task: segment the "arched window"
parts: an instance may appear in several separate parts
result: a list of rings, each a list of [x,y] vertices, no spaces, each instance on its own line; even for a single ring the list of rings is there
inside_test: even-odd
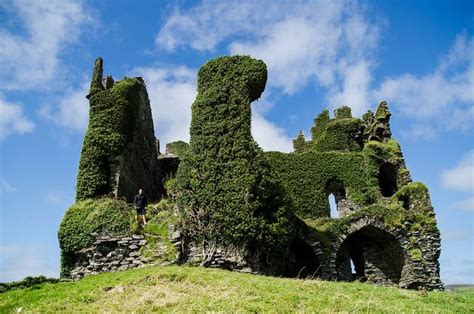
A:
[[[331,179],[327,184],[326,192],[328,199],[328,206],[330,214],[330,217],[334,218],[338,218],[343,216],[344,209],[340,202],[346,199],[346,194],[344,186],[342,181],[335,179]]]
[[[329,193],[328,200],[330,208],[330,214],[331,218],[339,218],[339,215],[337,206],[334,194],[331,193],[330,195]]]
[[[390,197],[398,190],[397,185],[397,167],[390,163],[383,163],[379,169],[379,174],[378,178],[380,190],[384,197]]]

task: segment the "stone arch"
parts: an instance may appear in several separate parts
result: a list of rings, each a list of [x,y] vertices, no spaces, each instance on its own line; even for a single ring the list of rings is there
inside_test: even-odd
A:
[[[379,186],[382,196],[386,197],[390,197],[398,190],[397,181],[398,167],[391,163],[385,162],[380,165],[379,170],[378,178]]]
[[[313,278],[321,276],[321,263],[315,251],[314,245],[310,245],[307,241],[299,237],[296,237],[291,241],[288,254],[284,272],[284,277],[303,278]]]
[[[380,224],[360,223],[357,225],[353,225],[348,234],[341,237],[341,242],[337,245],[335,265],[336,276],[338,280],[347,281],[352,281],[356,279],[373,283],[392,285],[398,285],[402,276],[402,271],[405,264],[405,254],[400,239]],[[355,270],[353,274],[351,267],[351,261],[353,262]]]
[[[341,217],[344,215],[346,201],[347,199],[345,187],[343,181],[333,178],[327,181],[326,188],[326,194],[329,212],[331,212],[330,201],[330,195],[333,195],[336,205],[338,216]],[[334,218],[339,218],[337,217],[331,217]]]

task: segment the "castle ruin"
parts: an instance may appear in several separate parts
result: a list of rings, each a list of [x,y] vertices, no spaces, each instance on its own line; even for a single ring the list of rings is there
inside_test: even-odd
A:
[[[353,117],[349,106],[336,109],[332,118],[326,109],[316,117],[308,140],[302,131],[293,141],[294,152],[264,152],[253,139],[251,132],[251,102],[259,98],[265,87],[267,76],[266,66],[262,61],[243,56],[217,58],[206,63],[198,73],[198,95],[192,107],[191,143],[177,142],[167,146],[166,154],[160,154],[154,132],[150,106],[144,81],[140,78],[125,78],[118,82],[102,73],[102,59],[96,59],[89,96],[90,119],[81,154],[77,185],[77,202],[106,195],[131,200],[138,187],[144,187],[151,199],[157,201],[168,196],[163,182],[173,179],[173,205],[180,221],[170,226],[170,236],[180,249],[176,263],[198,261],[201,265],[293,277],[348,281],[357,280],[412,289],[443,290],[439,274],[440,236],[427,188],[421,183],[412,181],[399,144],[392,136],[390,128],[390,112],[386,102],[381,102],[374,113],[369,111],[360,118]],[[60,228],[61,251],[69,257],[63,266],[80,271],[95,272],[127,269],[128,264],[141,265],[143,261],[125,263],[120,241],[130,244],[135,238],[115,238],[94,229],[94,237],[75,245],[67,245],[72,231],[65,232],[71,219],[68,212]],[[146,246],[143,236],[138,236],[133,249],[133,261],[141,256],[138,245]],[[334,197],[338,215],[331,217],[329,197]],[[114,241],[113,249],[96,254],[106,244]]]

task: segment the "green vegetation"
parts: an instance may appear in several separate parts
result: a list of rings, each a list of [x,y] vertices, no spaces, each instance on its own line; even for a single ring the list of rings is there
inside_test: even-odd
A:
[[[178,221],[178,216],[173,213],[173,207],[168,200],[164,199],[154,206],[149,206],[147,208],[154,207],[154,210],[160,210],[154,213],[147,210],[147,225],[140,231],[144,234],[147,244],[141,248],[141,256],[153,258],[155,256],[157,248],[156,247],[157,242],[159,241],[165,244],[167,248],[166,256],[162,257],[160,261],[173,261],[176,257],[177,251],[169,239],[169,230],[168,226],[171,224],[177,225]]]
[[[166,144],[166,152],[167,154],[171,154],[178,157],[183,157],[186,152],[187,152],[189,148],[189,144],[183,141],[176,141],[174,142],[173,142]]]
[[[337,118],[329,122],[325,131],[314,144],[314,149],[321,152],[326,151],[360,151],[362,143],[362,120],[355,118]]]
[[[336,109],[334,113],[335,113],[335,119],[341,119],[352,118],[351,108],[347,106],[343,106],[341,107]]]
[[[415,182],[409,184],[397,192],[391,199],[385,200],[380,200],[376,203],[361,208],[342,218],[334,219],[328,217],[310,218],[304,219],[305,223],[309,226],[312,233],[326,248],[330,248],[333,241],[337,240],[340,235],[344,233],[347,227],[352,223],[363,217],[371,218],[383,223],[388,228],[396,227],[402,229],[406,228],[405,223],[408,223],[410,230],[424,232],[437,231],[436,222],[431,206],[429,204],[429,198],[427,188],[421,183]],[[420,260],[422,257],[421,251],[415,246],[418,245],[418,238],[414,237],[409,237],[410,241],[417,251],[410,255],[415,259]],[[409,210],[405,209],[406,204],[399,199],[409,200],[415,200],[415,205]]]
[[[112,89],[104,90],[98,78],[102,70],[102,60],[98,59],[95,64],[89,97],[90,105],[90,119],[88,129],[83,143],[77,179],[76,200],[82,200],[108,194],[110,190],[110,177],[109,156],[116,156],[125,149],[126,145],[132,138],[136,119],[138,115],[139,101],[139,90],[144,82],[139,78],[125,78],[121,81],[116,81]]]
[[[474,307],[474,289],[462,289],[451,292],[435,292],[411,291],[359,283],[340,283],[315,280],[286,279],[238,273],[221,270],[200,268],[171,266],[172,267],[148,267],[121,272],[101,274],[87,277],[78,282],[45,283],[28,288],[10,291],[0,294],[0,312],[5,313],[15,312],[19,307],[24,312],[136,312],[140,313],[159,312],[272,312],[284,313],[316,311],[326,313],[342,312],[427,313],[469,313]]]
[[[298,153],[302,152],[306,150],[306,142],[304,134],[302,131],[300,131],[296,139],[293,140],[293,147],[295,152]]]
[[[14,282],[4,283],[0,283],[0,293],[2,293],[11,290],[27,288],[31,287],[45,283],[55,283],[59,282],[59,279],[53,278],[48,278],[44,276],[40,276],[34,277],[29,276],[22,279],[24,280]]]
[[[329,113],[330,112],[326,109],[321,112],[314,120],[314,124],[312,128],[311,129],[311,138],[313,142],[316,142],[321,135],[325,133],[323,132],[327,129],[328,123],[329,123],[331,119]]]
[[[266,65],[260,60],[256,60],[246,56],[234,56],[214,59],[202,66],[198,74],[198,95],[192,106],[191,138],[189,150],[181,162],[176,179],[178,206],[182,214],[182,228],[186,236],[202,244],[206,249],[211,250],[218,245],[246,249],[254,255],[251,259],[260,267],[260,261],[270,261],[269,254],[277,255],[282,253],[290,236],[289,209],[286,205],[282,190],[277,181],[272,177],[270,167],[251,134],[251,102],[259,98],[265,87],[267,76]]]
[[[359,204],[370,204],[374,202],[378,194],[376,178],[369,177],[367,173],[360,170],[367,167],[367,163],[362,153],[358,152],[322,152],[308,151],[300,154],[296,153],[287,154],[278,152],[269,152],[265,154],[271,164],[276,176],[278,176],[286,191],[292,198],[295,206],[295,210],[298,215],[304,218],[330,217],[328,198],[328,183],[332,180],[341,180],[344,184],[345,190],[350,199]]]
[[[132,209],[125,201],[112,198],[102,198],[94,200],[90,199],[78,202],[72,206],[67,210],[59,228],[58,235],[59,244],[62,252],[61,259],[61,276],[68,276],[69,269],[73,252],[76,252],[91,245],[94,240],[90,233],[94,232],[101,234],[112,236],[117,235],[127,235],[132,233],[136,227],[134,220],[134,213]]]
[[[421,260],[422,258],[422,253],[420,249],[412,249],[410,252],[412,259],[417,260]]]

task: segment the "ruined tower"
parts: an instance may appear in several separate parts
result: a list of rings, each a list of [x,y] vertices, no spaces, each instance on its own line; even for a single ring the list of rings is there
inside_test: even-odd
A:
[[[124,197],[131,202],[138,188],[143,188],[151,200],[161,197],[163,189],[159,174],[156,144],[151,109],[145,84],[141,77],[130,78],[126,77],[119,81],[114,81],[111,76],[103,77],[103,58],[98,58],[95,62],[89,94],[87,96],[90,104],[89,119],[89,125],[84,139],[77,179],[76,200],[80,200],[105,195],[113,195],[117,197]]]
[[[390,113],[386,102],[381,102],[375,114],[369,111],[361,119],[352,117],[350,107],[342,107],[335,110],[334,118],[330,118],[329,111],[325,110],[314,120],[310,140],[306,140],[301,131],[294,141],[294,152],[288,154],[276,152],[266,153],[274,169],[280,176],[287,192],[295,203],[295,212],[301,220],[300,230],[295,240],[300,244],[290,254],[303,256],[296,267],[317,268],[317,275],[327,279],[349,281],[357,279],[370,282],[407,288],[442,289],[439,273],[440,236],[427,188],[421,183],[412,181],[399,144],[392,136],[389,123]],[[331,217],[329,199],[330,194],[334,196],[338,213],[337,217]]]

